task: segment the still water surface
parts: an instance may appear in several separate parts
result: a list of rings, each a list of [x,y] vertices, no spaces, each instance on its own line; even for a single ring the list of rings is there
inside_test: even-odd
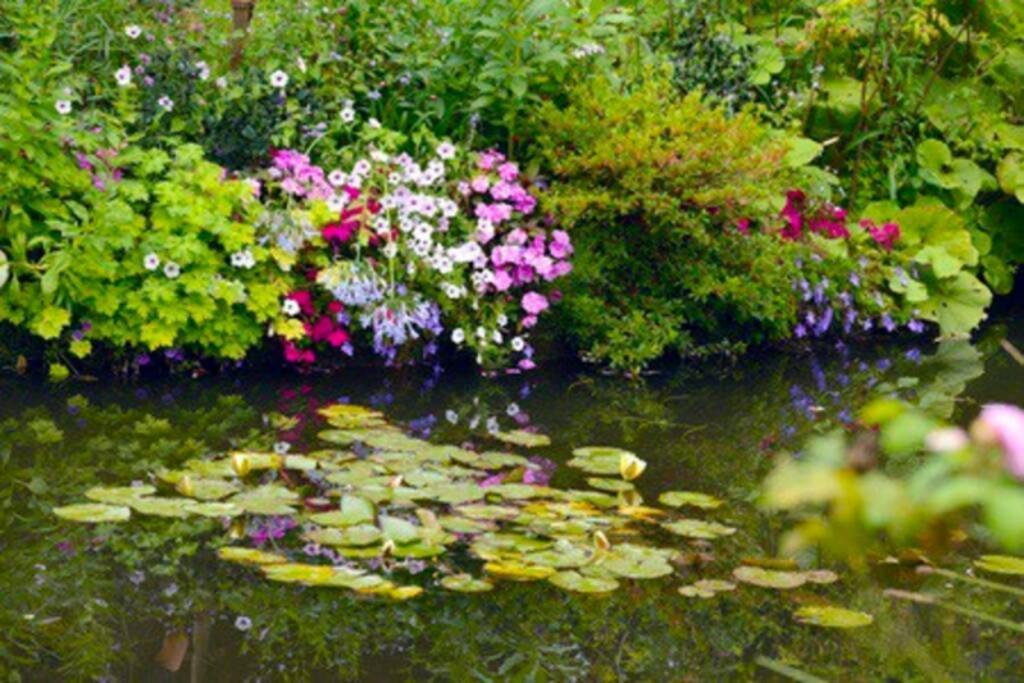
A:
[[[897,570],[858,577],[845,573],[835,585],[781,592],[747,586],[709,600],[679,596],[677,587],[701,577],[725,577],[742,558],[774,556],[787,521],[758,511],[755,492],[778,450],[795,450],[813,430],[850,421],[870,396],[896,391],[958,422],[969,420],[984,401],[1024,401],[1024,371],[997,344],[1003,337],[1024,349],[1024,324],[995,325],[973,343],[893,344],[747,356],[736,363],[669,368],[636,384],[566,364],[549,364],[526,377],[489,379],[458,372],[360,370],[327,377],[246,375],[160,382],[45,385],[19,379],[0,379],[0,580],[0,669],[24,680],[226,681],[265,680],[647,681],[784,680],[780,670],[805,680],[1021,680],[1024,664],[1021,635],[935,607],[894,601],[882,595],[885,586],[933,592],[945,600],[1024,622],[1024,601]],[[75,526],[52,518],[51,507],[82,501],[82,491],[95,483],[124,484],[162,468],[243,445],[268,449],[286,442],[293,453],[319,449],[317,408],[339,401],[375,406],[416,436],[451,445],[474,441],[491,425],[536,428],[554,442],[536,453],[563,464],[575,447],[598,444],[629,448],[650,463],[637,488],[648,502],[667,489],[703,491],[726,500],[715,519],[740,529],[734,536],[705,543],[675,539],[691,561],[673,577],[632,582],[605,596],[572,595],[546,583],[501,583],[490,593],[467,595],[446,592],[425,579],[423,595],[402,604],[354,597],[350,592],[268,583],[250,571],[219,562],[204,544],[210,531],[185,520],[134,521],[116,528]],[[867,628],[835,632],[796,623],[791,615],[798,606],[824,601],[871,613],[876,622]],[[551,485],[581,488],[581,473],[560,465]],[[966,568],[967,557],[952,557],[949,567]]]

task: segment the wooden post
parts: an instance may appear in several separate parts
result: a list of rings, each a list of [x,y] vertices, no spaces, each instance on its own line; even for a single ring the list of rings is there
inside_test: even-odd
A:
[[[252,20],[256,0],[231,0],[233,20],[233,29],[235,33],[231,63],[231,68],[236,69],[240,66],[242,62],[245,38]]]

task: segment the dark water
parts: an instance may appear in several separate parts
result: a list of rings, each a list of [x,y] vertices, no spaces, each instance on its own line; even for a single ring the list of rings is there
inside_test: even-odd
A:
[[[488,379],[465,373],[357,371],[329,377],[243,376],[128,384],[69,383],[51,386],[14,378],[0,379],[0,587],[0,669],[13,680],[266,681],[287,680],[646,681],[783,680],[781,671],[829,680],[1020,680],[1024,667],[1021,635],[959,613],[883,597],[883,586],[934,592],[948,601],[1015,621],[1024,621],[1024,603],[999,594],[897,570],[860,577],[844,571],[838,584],[784,592],[748,587],[708,600],[681,597],[676,588],[699,577],[724,577],[740,558],[774,556],[787,520],[758,511],[755,492],[778,450],[798,448],[806,434],[848,421],[871,396],[896,391],[941,415],[963,423],[986,401],[1024,401],[1024,369],[998,346],[1003,337],[1024,349],[1024,324],[994,324],[974,343],[906,344],[751,355],[731,364],[671,368],[635,384],[562,363],[545,366],[528,377]],[[545,583],[500,583],[493,593],[461,596],[430,587],[415,600],[400,603],[358,598],[340,591],[271,584],[243,569],[218,562],[204,545],[210,529],[188,520],[153,520],[108,531],[61,522],[49,513],[52,507],[82,500],[81,492],[95,483],[124,484],[161,468],[240,445],[267,449],[287,441],[294,453],[316,448],[317,407],[340,400],[377,406],[393,421],[441,443],[461,443],[481,433],[492,418],[504,429],[531,424],[553,438],[542,454],[561,463],[576,446],[599,444],[630,448],[650,463],[637,487],[648,501],[669,488],[705,491],[728,501],[718,519],[739,528],[737,535],[691,547],[698,563],[667,579],[624,583],[618,591],[601,597],[571,595]],[[800,625],[790,616],[798,606],[824,601],[872,613],[871,627],[840,632]],[[154,661],[163,644],[176,641],[188,648],[176,674]],[[560,466],[553,485],[578,485],[580,474]],[[968,558],[953,556],[947,565],[962,570]]]

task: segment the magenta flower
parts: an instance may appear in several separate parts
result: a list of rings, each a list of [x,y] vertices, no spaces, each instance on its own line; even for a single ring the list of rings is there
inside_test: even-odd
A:
[[[571,244],[570,238],[567,232],[560,230],[554,230],[552,234],[551,242],[548,248],[551,255],[557,259],[565,259],[573,253],[573,248]]]
[[[1024,479],[1024,410],[1016,406],[1005,404],[987,404],[983,408],[978,421],[990,430],[998,444],[1004,452],[1006,467],[1017,479]]]
[[[523,295],[521,303],[524,310],[532,316],[538,315],[547,309],[549,305],[547,298],[543,295],[539,293],[530,291]]]
[[[513,162],[507,162],[502,164],[498,168],[498,172],[501,179],[508,183],[515,181],[519,172],[518,166]]]

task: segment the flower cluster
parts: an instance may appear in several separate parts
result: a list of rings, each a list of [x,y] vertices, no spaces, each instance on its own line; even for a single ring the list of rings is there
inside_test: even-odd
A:
[[[433,355],[446,328],[450,342],[473,349],[480,364],[530,369],[534,364],[526,334],[560,294],[544,292],[546,285],[570,272],[573,248],[567,232],[547,229],[535,216],[537,201],[517,165],[493,150],[466,157],[452,143],[442,142],[428,160],[417,160],[408,153],[390,154],[372,147],[348,169],[324,170],[294,150],[277,150],[263,180],[269,185],[269,195],[284,198],[291,207],[301,207],[314,230],[304,230],[296,243],[292,229],[288,250],[301,260],[308,277],[319,285],[316,294],[306,291],[288,297],[281,312],[302,323],[302,335],[293,321],[284,327],[286,358],[307,364],[317,358],[310,346],[323,341],[352,353],[349,342],[335,343],[343,330],[360,332],[376,354],[391,363],[408,358],[407,349],[422,341],[424,355]],[[301,222],[291,210],[287,219],[276,219],[281,226]],[[283,229],[263,236],[281,243]],[[325,334],[313,334],[319,323]],[[320,322],[326,316],[334,327]]]
[[[852,236],[847,224],[848,212],[844,208],[827,203],[812,210],[808,203],[806,194],[802,190],[794,189],[788,192],[785,205],[780,214],[785,224],[779,233],[782,238],[789,240],[798,240],[806,233],[818,234],[830,239],[847,239]],[[876,244],[886,251],[890,251],[901,236],[899,225],[890,222],[879,226],[869,219],[863,219],[859,224],[869,235]],[[748,224],[741,223],[737,228],[742,232],[747,233]]]

